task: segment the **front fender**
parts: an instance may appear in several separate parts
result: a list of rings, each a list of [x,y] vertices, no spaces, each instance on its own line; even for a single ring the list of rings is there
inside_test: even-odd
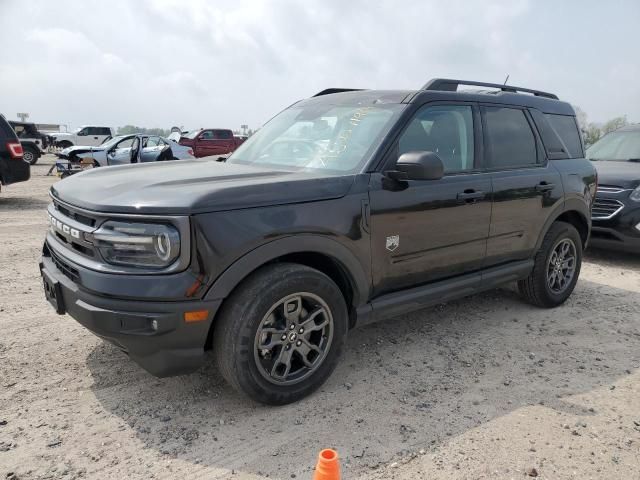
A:
[[[354,307],[364,302],[369,298],[370,282],[363,267],[358,260],[348,248],[331,238],[307,234],[300,234],[281,238],[262,245],[245,254],[223,272],[214,282],[205,295],[205,300],[217,300],[225,298],[231,293],[238,284],[255,270],[271,261],[289,254],[300,253],[316,253],[330,257],[338,262],[350,278],[354,293]]]

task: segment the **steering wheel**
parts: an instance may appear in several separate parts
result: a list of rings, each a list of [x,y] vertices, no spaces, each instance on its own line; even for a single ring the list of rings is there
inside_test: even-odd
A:
[[[311,157],[317,152],[317,145],[310,141],[299,139],[284,139],[271,143],[262,153],[262,157],[274,155],[275,156],[289,155],[307,157]],[[278,150],[285,150],[283,152]]]

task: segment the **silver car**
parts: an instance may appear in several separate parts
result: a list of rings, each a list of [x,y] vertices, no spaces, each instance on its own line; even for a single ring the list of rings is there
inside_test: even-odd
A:
[[[64,149],[56,154],[59,158],[96,166],[107,166],[169,160],[195,159],[191,147],[184,146],[160,136],[136,134],[117,136],[98,146],[75,146]]]

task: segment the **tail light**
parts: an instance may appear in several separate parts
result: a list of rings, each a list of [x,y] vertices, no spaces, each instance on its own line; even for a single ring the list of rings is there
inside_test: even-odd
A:
[[[23,155],[23,149],[22,145],[18,142],[7,142],[6,145],[8,151],[12,159],[22,159]]]

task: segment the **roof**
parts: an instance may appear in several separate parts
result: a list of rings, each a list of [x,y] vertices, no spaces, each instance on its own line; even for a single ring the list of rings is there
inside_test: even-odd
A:
[[[360,104],[423,103],[430,101],[445,101],[454,99],[474,102],[513,105],[535,108],[545,113],[568,115],[575,115],[573,108],[569,103],[559,100],[557,96],[552,93],[520,87],[472,81],[445,79],[434,79],[425,84],[421,90],[366,90],[331,88],[326,89],[312,97],[297,103],[305,105],[323,104],[330,103],[339,105]],[[458,90],[459,85],[468,85],[488,88],[492,90]]]

